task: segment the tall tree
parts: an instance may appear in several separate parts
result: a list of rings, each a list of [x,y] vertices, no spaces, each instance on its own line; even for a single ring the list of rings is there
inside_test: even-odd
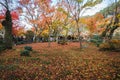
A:
[[[12,20],[9,8],[9,4],[8,0],[3,1],[5,2],[0,2],[0,4],[6,8],[5,20],[2,22],[3,27],[4,25],[5,31],[5,45],[6,49],[12,49]]]
[[[82,13],[83,14],[85,10],[90,8],[91,7],[95,6],[95,5],[100,3],[101,2],[103,1],[101,0],[67,0],[65,1],[69,4],[68,9],[69,10],[72,17],[75,21],[76,23],[76,25],[78,29],[77,28],[78,33],[78,37],[80,44],[80,48],[82,48],[81,35],[80,26],[79,25],[80,21],[79,23]]]
[[[34,29],[34,42],[36,42],[37,38],[37,34],[39,31],[38,20],[40,19],[40,15],[41,13],[40,12],[41,10],[39,6],[39,2],[38,4],[36,0],[26,0],[28,1],[24,0],[20,0],[20,2],[19,2],[21,5],[23,14],[21,15],[24,16],[24,20],[26,20],[26,23],[31,25]],[[41,0],[37,0],[39,1]]]
[[[23,9],[23,11],[24,15],[23,13],[24,18],[27,22],[29,24],[34,28],[34,41],[36,42],[37,39],[40,34],[41,36],[41,34],[46,28],[46,24],[47,16],[46,18],[44,13],[46,13],[48,7],[49,10],[49,6],[50,0],[26,0],[28,1],[24,0],[20,0],[20,3]]]
[[[52,31],[52,25],[54,21],[54,17],[55,13],[54,14],[55,9],[54,6],[51,6],[51,0],[45,0],[44,3],[44,5],[42,7],[44,11],[42,14],[43,16],[44,21],[45,19],[46,25],[48,28],[48,32],[49,30],[48,35],[49,33],[48,38],[48,47],[50,47],[50,43],[51,43],[50,39]]]
[[[12,49],[13,39],[12,41],[13,37],[12,32],[12,28],[14,20],[18,20],[19,17],[17,13],[14,11],[12,10],[18,10],[18,6],[16,5],[18,5],[18,1],[16,0],[12,1],[14,0],[3,0],[5,1],[0,1],[0,5],[4,15],[4,20],[2,22],[3,27],[4,25],[5,33],[4,40],[6,49]]]
[[[61,21],[63,25],[61,25],[64,31],[65,31],[65,36],[64,34],[65,38],[65,41],[67,41],[68,30],[69,31],[70,30],[69,26],[71,22],[70,21],[71,18],[70,17],[68,6],[70,6],[66,3],[64,2],[66,1],[61,0],[60,2],[59,0],[58,11],[62,14],[61,19]]]

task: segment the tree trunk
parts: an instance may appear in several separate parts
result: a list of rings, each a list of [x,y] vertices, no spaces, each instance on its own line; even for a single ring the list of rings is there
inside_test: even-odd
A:
[[[106,27],[105,31],[102,32],[101,37],[106,37],[106,35],[109,30],[109,28],[107,28],[111,26],[110,25],[108,26]]]
[[[49,30],[48,39],[48,47],[50,47],[50,42],[51,44],[50,39],[51,30],[49,26]]]
[[[81,36],[80,33],[78,22],[77,22],[78,34],[78,38],[80,45],[80,49],[82,49],[82,40],[80,36]]]
[[[118,14],[117,9],[118,7],[117,0],[115,0],[116,7],[115,8],[115,13],[114,17],[115,15],[114,22],[114,26],[110,29],[109,36],[108,34],[109,39],[112,39],[114,31],[120,26],[115,25],[119,23],[119,20],[117,16]]]
[[[7,10],[6,13],[6,17],[4,21],[3,20],[2,24],[5,28],[5,48],[8,49],[12,49],[12,43],[13,45],[12,40],[12,20],[11,15],[9,10]]]
[[[65,42],[69,41],[67,39],[68,31],[66,31],[65,38]]]
[[[37,43],[35,42],[37,42],[37,37],[35,33],[34,35],[33,42]]]
[[[113,19],[113,17],[110,22],[106,27],[105,31],[102,32],[101,37],[106,37],[107,35],[107,34],[111,28],[112,23]]]
[[[109,36],[108,35],[109,39],[112,39],[114,31],[118,28],[118,26],[114,26],[110,31]]]

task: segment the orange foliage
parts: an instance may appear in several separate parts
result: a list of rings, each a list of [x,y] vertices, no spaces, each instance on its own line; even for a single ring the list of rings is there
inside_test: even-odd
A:
[[[30,0],[20,0],[18,1],[22,4],[28,4]]]
[[[104,19],[104,16],[101,14],[99,13],[94,16],[90,17],[86,19],[86,23],[91,33],[94,33],[95,31],[95,33],[100,31],[102,29],[99,29],[99,26],[98,26],[102,19]]]
[[[19,36],[23,34],[25,32],[24,27],[18,26],[14,26],[13,25],[12,30],[13,35]]]
[[[0,22],[0,31],[3,27],[1,23]]]

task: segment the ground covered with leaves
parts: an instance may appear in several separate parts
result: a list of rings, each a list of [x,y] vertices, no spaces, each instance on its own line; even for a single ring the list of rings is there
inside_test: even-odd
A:
[[[98,48],[91,44],[88,44],[87,48],[79,49],[79,43],[75,42],[73,43],[68,43],[68,45],[61,45],[56,43],[52,43],[50,48],[48,47],[48,43],[35,43],[29,44],[19,45],[15,47],[11,50],[7,50],[1,53],[0,54],[0,80],[120,80],[120,53],[118,52],[110,52],[104,51],[106,52],[100,51],[99,52]],[[34,49],[33,50],[30,54],[32,56],[28,57],[20,56],[20,51],[24,49],[22,48],[25,46],[30,46]],[[86,45],[86,44],[87,43],[83,44]]]

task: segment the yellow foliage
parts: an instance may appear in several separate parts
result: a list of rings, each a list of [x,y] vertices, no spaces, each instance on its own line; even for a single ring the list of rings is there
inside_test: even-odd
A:
[[[47,37],[49,33],[49,31],[48,30],[44,30],[41,35],[45,37]]]
[[[115,44],[120,43],[120,40],[114,39],[110,41],[110,43],[114,43]]]
[[[114,39],[111,40],[105,43],[103,43],[100,45],[100,49],[107,50],[120,49],[120,40]]]
[[[120,18],[120,14],[118,14],[117,17]]]
[[[114,48],[116,48],[120,49],[120,40],[114,39],[110,41],[110,42]]]
[[[99,46],[101,49],[103,48],[107,49],[111,47],[110,46],[108,43],[104,43]]]
[[[120,23],[118,23],[118,26],[120,26]]]

